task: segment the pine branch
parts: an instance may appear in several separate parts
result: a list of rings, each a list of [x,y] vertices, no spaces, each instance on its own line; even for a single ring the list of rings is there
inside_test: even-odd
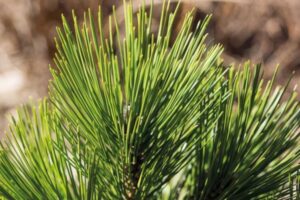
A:
[[[143,6],[137,15],[137,25],[135,29],[133,16],[132,5],[125,3],[125,38],[121,39],[116,17],[111,16],[110,35],[108,39],[104,38],[101,28],[101,13],[98,14],[98,31],[90,12],[81,29],[78,25],[74,14],[74,35],[64,18],[63,30],[58,29],[59,39],[57,43],[58,49],[58,54],[55,59],[59,72],[53,72],[54,79],[50,96],[65,118],[74,126],[78,125],[89,145],[98,150],[99,156],[106,154],[101,162],[106,162],[101,170],[114,181],[110,182],[113,187],[120,189],[116,194],[128,199],[134,199],[145,198],[152,195],[186,165],[191,159],[190,154],[195,148],[194,144],[201,139],[207,130],[200,134],[195,134],[197,127],[196,122],[204,115],[204,111],[213,108],[218,101],[218,85],[222,75],[222,70],[216,66],[222,49],[217,45],[206,51],[204,32],[208,19],[198,26],[194,33],[191,29],[193,19],[191,14],[187,15],[183,26],[172,46],[170,42],[171,32],[175,14],[164,15],[169,12],[169,4],[164,4],[159,30],[156,40],[151,32],[151,14],[147,14]],[[113,194],[115,189],[110,190],[105,183],[101,183],[106,191]],[[210,96],[212,100],[205,105],[206,96]],[[111,168],[111,174],[104,171],[106,167]],[[117,44],[118,53],[113,50]],[[114,37],[112,30],[117,30]],[[113,43],[115,36],[117,43]],[[116,21],[113,29],[113,21]],[[210,126],[213,126],[212,120]]]
[[[232,67],[228,75],[228,84],[224,91],[231,91],[230,98],[226,99],[219,107],[219,112],[224,113],[218,120],[217,124],[209,137],[199,143],[195,155],[195,159],[191,169],[186,174],[185,187],[180,190],[188,190],[186,199],[270,199],[270,193],[274,193],[279,197],[284,196],[289,189],[284,190],[289,183],[289,176],[299,170],[299,165],[298,163],[300,150],[298,146],[299,140],[299,118],[300,114],[299,103],[295,98],[293,93],[287,101],[283,101],[282,99],[287,86],[283,88],[277,87],[272,93],[272,86],[275,78],[264,87],[259,66],[256,66],[254,73],[250,72],[249,64],[245,64],[243,71],[236,72]]]
[[[178,34],[171,42],[174,21],[178,7],[174,12],[170,12],[170,1],[164,3],[157,35],[151,33],[153,8],[148,12],[143,4],[135,17],[132,3],[124,2],[125,30],[120,29],[116,12],[109,18],[109,33],[108,39],[102,28],[102,20],[101,9],[96,17],[89,11],[85,13],[83,23],[79,24],[74,12],[72,27],[63,16],[63,26],[57,29],[55,68],[50,69],[54,78],[50,84],[49,99],[39,103],[38,109],[32,105],[19,110],[19,115],[11,124],[10,136],[1,142],[0,155],[0,195],[8,199],[187,199],[277,199],[295,198],[299,196],[299,141],[299,103],[293,93],[287,101],[282,100],[287,87],[273,89],[273,80],[264,86],[259,65],[251,72],[249,64],[245,64],[244,70],[237,71],[233,68],[225,69],[220,58],[223,48],[219,45],[207,46],[205,30],[209,21],[209,17],[192,29],[193,18],[192,13],[188,13]]]
[[[97,163],[89,157],[94,155],[81,155],[84,148],[79,144],[72,148],[68,148],[69,145],[63,134],[65,130],[60,120],[56,115],[54,111],[50,109],[47,101],[42,101],[37,109],[35,106],[25,107],[19,110],[18,115],[18,119],[13,119],[10,129],[12,134],[1,144],[0,167],[0,193],[5,197],[9,199],[84,199],[89,196],[98,196],[97,187],[93,181],[93,176],[97,173],[93,167]],[[76,163],[82,163],[82,166],[76,166]]]

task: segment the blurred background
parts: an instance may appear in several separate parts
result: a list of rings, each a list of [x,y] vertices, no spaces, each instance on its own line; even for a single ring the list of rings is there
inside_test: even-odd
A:
[[[47,95],[47,85],[50,78],[49,70],[55,50],[53,39],[56,35],[56,26],[60,25],[62,12],[70,21],[72,8],[76,11],[79,18],[88,7],[97,12],[98,4],[102,4],[104,22],[112,11],[112,5],[116,5],[117,10],[121,10],[122,0],[23,0],[0,0],[0,136],[6,128],[8,113],[13,114],[18,105],[29,101],[29,97],[35,100]],[[183,0],[180,8],[175,27],[179,27],[186,12],[196,7],[195,14],[197,20],[204,18],[206,14],[214,14],[208,30],[210,34],[209,40],[213,43],[222,43],[225,48],[224,59],[227,64],[234,63],[238,64],[250,59],[254,63],[260,63],[264,65],[266,79],[270,78],[277,64],[280,64],[279,75],[276,84],[284,84],[294,70],[295,74],[289,89],[290,93],[296,84],[300,82],[300,0]],[[161,1],[155,0],[155,19],[159,21],[160,7]],[[132,0],[137,7],[141,0]]]

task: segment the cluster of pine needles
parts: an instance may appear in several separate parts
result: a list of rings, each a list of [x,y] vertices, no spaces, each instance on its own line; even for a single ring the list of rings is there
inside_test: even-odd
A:
[[[5,199],[27,200],[80,199],[124,199],[131,200],[151,199],[172,200],[176,199],[199,200],[300,199],[299,187],[300,183],[300,148],[299,143],[300,109],[296,94],[286,94],[286,87],[273,87],[274,79],[263,82],[261,67],[247,63],[239,69],[224,65],[221,59],[222,45],[207,45],[205,30],[208,24],[209,16],[195,26],[192,12],[186,15],[182,26],[174,39],[174,22],[178,8],[174,11],[170,11],[170,3],[166,2],[162,5],[161,19],[156,34],[152,30],[153,6],[142,5],[137,13],[133,13],[132,4],[124,1],[124,30],[120,30],[115,12],[109,19],[109,36],[104,35],[101,8],[97,16],[88,11],[84,16],[83,22],[79,23],[74,13],[74,26],[69,26],[64,16],[62,27],[57,29],[57,53],[54,59],[55,65],[51,70],[53,78],[49,85],[49,97],[35,105],[28,105],[18,110],[17,116],[12,118],[9,132],[0,147],[0,196]]]

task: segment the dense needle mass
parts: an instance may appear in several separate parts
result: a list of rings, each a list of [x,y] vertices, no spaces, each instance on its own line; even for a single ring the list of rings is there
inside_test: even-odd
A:
[[[64,17],[62,28],[58,28],[57,53],[54,60],[56,67],[51,69],[53,79],[50,84],[49,98],[39,103],[38,107],[31,106],[20,109],[17,119],[12,119],[10,135],[1,143],[0,160],[0,195],[8,199],[198,199],[282,199],[299,197],[299,180],[298,176],[300,152],[297,146],[299,139],[299,106],[294,93],[287,101],[283,101],[285,88],[272,89],[272,81],[265,86],[262,81],[260,66],[256,66],[253,71],[247,62],[241,71],[231,68],[224,68],[220,58],[223,48],[219,45],[207,46],[205,42],[205,29],[208,23],[209,17],[193,28],[193,14],[188,13],[175,40],[171,42],[172,28],[176,13],[169,10],[170,3],[164,3],[158,33],[154,35],[151,28],[152,5],[148,13],[143,5],[136,16],[132,9],[132,4],[124,1],[125,36],[121,37],[116,15],[110,16],[109,37],[105,36],[102,26],[101,9],[96,17],[89,12],[85,14],[83,23],[79,24],[74,13],[74,26],[70,27]]]

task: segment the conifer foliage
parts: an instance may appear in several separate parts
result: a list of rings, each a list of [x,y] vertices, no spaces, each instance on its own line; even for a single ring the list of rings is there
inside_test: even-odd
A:
[[[53,77],[49,87],[49,97],[35,105],[24,106],[12,120],[9,133],[6,138],[2,140],[0,150],[0,195],[5,199],[160,199],[195,199],[199,200],[224,199],[299,199],[299,165],[300,153],[299,142],[300,109],[294,93],[284,101],[285,87],[272,88],[274,79],[264,84],[260,66],[255,66],[253,71],[249,63],[239,70],[229,67],[224,67],[220,58],[223,48],[219,45],[207,46],[205,30],[209,17],[193,27],[193,14],[188,13],[179,32],[171,42],[176,11],[170,12],[170,2],[163,3],[159,28],[156,34],[152,33],[152,5],[148,12],[143,4],[137,14],[133,12],[132,4],[124,1],[125,30],[121,32],[115,12],[110,18],[108,37],[104,34],[101,11],[95,16],[89,11],[85,14],[83,23],[78,23],[74,13],[72,27],[63,16],[63,27],[57,29],[57,53],[54,59],[55,65],[51,70]]]

